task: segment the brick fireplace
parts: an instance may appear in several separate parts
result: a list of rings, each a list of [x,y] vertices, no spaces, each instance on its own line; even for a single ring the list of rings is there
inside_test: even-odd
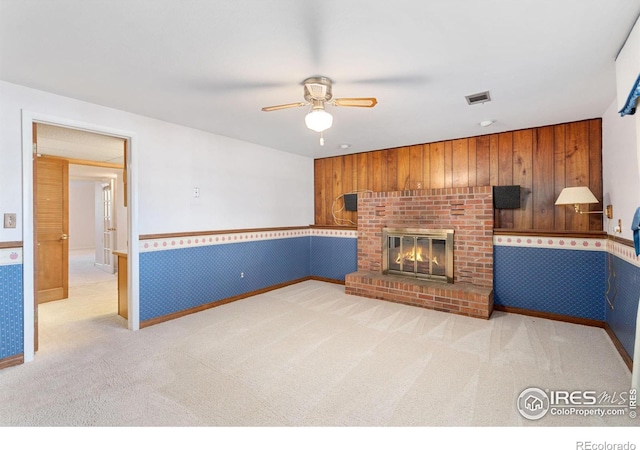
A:
[[[358,271],[345,276],[346,293],[402,303],[469,316],[489,319],[493,309],[493,218],[492,187],[456,188],[407,191],[360,193],[358,197]],[[450,229],[454,231],[453,252],[453,283],[408,277],[396,274],[383,273],[383,248],[382,241],[384,228],[427,229]]]

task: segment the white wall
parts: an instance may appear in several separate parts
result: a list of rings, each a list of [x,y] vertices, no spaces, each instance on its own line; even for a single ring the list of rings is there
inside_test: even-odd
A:
[[[636,145],[636,116],[629,116],[621,117],[618,113],[617,102],[614,100],[603,116],[603,146],[602,150],[603,190],[604,205],[613,204],[614,218],[606,230],[609,234],[613,234],[613,227],[618,224],[618,219],[622,219],[622,233],[616,235],[633,241],[633,236],[630,226],[636,208],[640,206],[640,167]],[[605,217],[605,228],[608,223]]]
[[[617,98],[617,110],[621,110],[626,102],[631,89],[638,77],[640,68],[640,18],[638,18],[616,60],[616,76]]]
[[[94,181],[72,180],[69,183],[69,250],[84,249],[90,249],[94,248],[94,236],[95,220]]]
[[[633,234],[629,227],[632,218],[637,207],[640,207],[640,138],[640,110],[633,116],[618,117],[614,115],[613,106],[608,109],[606,116],[607,120],[603,120],[603,163],[607,163],[606,173],[603,164],[603,187],[611,189],[612,197],[620,200],[623,217],[627,217],[627,222],[623,224],[623,237],[633,239]],[[616,85],[617,93],[616,110],[621,110],[636,82],[640,73],[640,20],[636,20],[635,25],[616,60]],[[633,364],[632,379],[632,387],[640,389],[640,358],[636,357]],[[640,308],[638,308],[636,322],[635,355],[640,354]]]
[[[137,135],[138,161],[138,222],[140,234],[226,229],[308,225],[313,223],[313,160],[266,147],[224,137],[185,127],[0,81],[0,212],[18,212],[17,229],[0,229],[0,241],[19,241],[23,239],[21,203],[21,110],[117,129],[129,130]],[[200,187],[200,198],[194,200],[192,193],[194,187]]]
[[[603,184],[604,204],[612,204],[614,209],[614,219],[608,230],[609,235],[614,233],[612,229],[617,223],[618,219],[622,219],[622,230],[621,237],[632,240],[633,234],[630,227],[636,208],[640,207],[640,111],[633,116],[629,115],[621,117],[619,113],[633,88],[640,72],[640,25],[638,20],[629,35],[615,62],[617,96],[603,116]]]
[[[626,40],[615,61],[617,101],[617,111],[622,110],[640,74],[640,17],[639,17]],[[636,139],[636,151],[637,155],[636,159],[640,162],[640,110],[633,116],[627,117],[627,121],[635,121]],[[640,164],[637,165],[639,175],[640,177]]]

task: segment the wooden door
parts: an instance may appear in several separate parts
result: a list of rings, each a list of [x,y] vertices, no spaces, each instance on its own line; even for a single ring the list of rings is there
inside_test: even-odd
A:
[[[35,266],[36,274],[36,297],[38,303],[64,299],[68,297],[68,161],[60,159],[41,157],[36,158],[35,182],[36,250]]]

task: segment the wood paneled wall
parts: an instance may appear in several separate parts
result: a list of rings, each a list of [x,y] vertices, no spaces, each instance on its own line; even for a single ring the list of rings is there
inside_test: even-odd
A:
[[[520,210],[496,210],[494,227],[518,230],[562,231],[602,231],[602,214],[575,214],[571,207],[553,205],[563,187],[587,185],[601,203],[590,205],[590,210],[602,211],[602,141],[601,118],[502,133],[353,154],[315,160],[315,225],[351,225],[357,224],[357,213],[342,210],[342,199],[335,201],[341,194],[364,190],[387,191],[495,185],[520,185],[522,196]]]

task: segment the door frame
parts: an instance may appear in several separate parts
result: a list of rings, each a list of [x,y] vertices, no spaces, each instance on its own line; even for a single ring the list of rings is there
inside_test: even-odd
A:
[[[128,260],[128,330],[139,330],[139,284],[138,275],[139,271],[138,226],[138,141],[136,133],[126,130],[112,128],[90,123],[23,110],[21,111],[22,135],[22,209],[23,231],[23,345],[24,362],[31,362],[35,356],[34,320],[35,316],[34,267],[35,250],[34,243],[34,203],[33,180],[33,123],[41,123],[69,128],[121,138],[127,140],[127,148],[125,165],[127,172],[127,188]],[[116,299],[113,306],[117,306]]]

